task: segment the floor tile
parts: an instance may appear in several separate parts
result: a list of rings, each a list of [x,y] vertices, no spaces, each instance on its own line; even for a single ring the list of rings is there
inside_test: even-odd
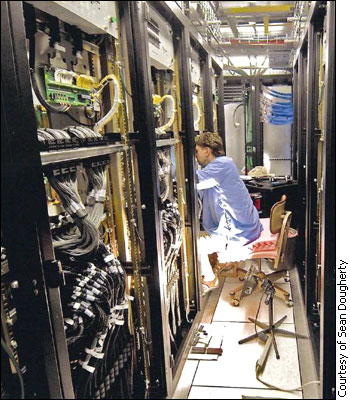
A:
[[[231,387],[260,388],[266,388],[263,384],[256,380],[255,371],[256,361],[260,358],[264,345],[256,340],[240,345],[238,343],[239,340],[254,333],[254,325],[251,323],[219,323],[213,322],[208,330],[209,334],[217,334],[223,336],[223,355],[219,357],[218,361],[200,361],[193,383],[194,386]],[[295,338],[282,337],[277,335],[277,343],[281,358],[277,361],[273,349],[271,349],[263,374],[260,378],[269,383],[280,387],[289,389],[299,387],[300,383],[299,368],[296,340]],[[283,324],[280,328],[288,330],[293,330],[292,326],[288,324]],[[217,373],[212,373],[214,369]]]
[[[262,296],[262,291],[258,288],[249,296],[243,298],[239,306],[237,307],[232,306],[232,297],[229,293],[240,285],[240,283],[231,281],[232,278],[226,278],[213,318],[213,322],[225,321],[248,322],[248,317],[255,318],[257,313],[258,308],[261,297],[262,297],[258,320],[264,322],[268,322],[268,306],[264,303],[266,296]],[[276,296],[274,300],[274,317],[275,321],[287,314],[287,316],[285,323],[294,323],[293,312],[293,307],[288,307],[283,300]],[[289,290],[289,283],[279,285],[287,291]]]
[[[189,394],[189,399],[241,399],[242,395],[254,397],[254,396],[263,398],[272,399],[295,399],[302,398],[302,393],[298,391],[290,393],[277,391],[268,389],[263,389],[229,388],[208,387],[198,386],[193,386]]]
[[[188,394],[189,394],[194,377],[198,366],[199,361],[189,360],[188,359],[185,363],[182,373],[177,385],[176,390],[172,398],[175,399],[184,399],[188,398]]]

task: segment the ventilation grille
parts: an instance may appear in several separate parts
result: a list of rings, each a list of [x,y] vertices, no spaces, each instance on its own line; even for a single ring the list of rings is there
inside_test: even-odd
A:
[[[148,37],[150,42],[151,43],[156,47],[159,49],[160,47],[160,40],[159,35],[160,29],[159,31],[159,26],[151,17],[148,21],[147,29],[148,33]]]
[[[228,83],[224,85],[224,104],[237,103],[242,103],[244,99],[245,88],[244,84],[236,84]]]

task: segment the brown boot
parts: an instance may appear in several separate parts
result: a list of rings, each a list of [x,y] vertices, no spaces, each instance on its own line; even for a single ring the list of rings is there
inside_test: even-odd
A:
[[[204,296],[211,291],[217,289],[219,286],[219,281],[217,275],[215,275],[215,277],[213,280],[209,281],[205,281],[204,279],[204,275],[202,275],[201,280],[203,292],[202,290],[202,296]]]
[[[228,271],[232,269],[236,269],[238,267],[239,263],[240,262],[231,262],[221,263],[217,262],[216,265],[213,270],[214,273],[218,274],[224,271]]]

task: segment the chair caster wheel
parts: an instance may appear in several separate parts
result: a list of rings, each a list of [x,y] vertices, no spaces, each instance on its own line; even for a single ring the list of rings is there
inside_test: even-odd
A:
[[[238,307],[240,303],[241,302],[237,299],[233,299],[232,304],[233,306]]]
[[[294,303],[293,304],[293,300],[290,300],[286,301],[287,306],[289,307],[293,307]]]

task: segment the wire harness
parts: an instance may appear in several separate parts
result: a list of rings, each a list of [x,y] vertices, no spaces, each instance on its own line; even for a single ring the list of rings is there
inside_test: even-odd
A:
[[[293,97],[291,93],[285,93],[271,89],[263,85],[262,94],[260,103],[261,117],[262,122],[277,125],[292,124],[294,115],[293,112]]]

